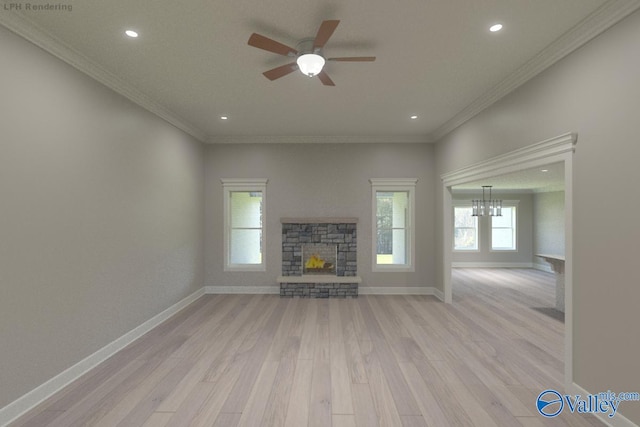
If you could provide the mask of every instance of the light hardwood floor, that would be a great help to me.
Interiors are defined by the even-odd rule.
[[[454,303],[447,306],[431,296],[361,296],[356,299],[287,299],[262,295],[227,295],[205,296],[18,420],[12,426],[288,426],[546,426],[601,426],[594,417],[564,414],[552,420],[543,419],[535,409],[535,397],[546,388],[562,389],[563,369],[563,324],[530,307],[551,307],[555,303],[553,275],[532,270],[462,269],[453,271]]]

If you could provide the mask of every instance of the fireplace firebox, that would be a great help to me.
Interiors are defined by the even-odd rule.
[[[302,244],[302,275],[336,275],[337,253],[337,245],[327,244]]]

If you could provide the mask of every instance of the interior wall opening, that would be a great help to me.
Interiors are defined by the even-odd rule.
[[[548,170],[551,165],[558,165],[562,167],[561,173],[564,187],[564,208],[563,212],[564,222],[564,298],[565,304],[564,343],[564,388],[569,389],[573,382],[572,353],[572,234],[572,157],[577,139],[577,134],[565,134],[468,167],[442,175],[443,187],[443,226],[443,290],[445,303],[453,303],[454,233],[455,224],[453,214],[456,203],[456,193],[471,185],[480,188],[482,184],[499,186],[500,180],[510,177],[514,178],[526,172]],[[515,262],[515,260],[493,259],[495,271],[500,273],[501,263]],[[541,262],[536,249],[532,247],[530,263]],[[522,185],[515,185],[509,190],[518,190]],[[507,200],[509,195],[506,191],[501,197]],[[521,268],[529,268],[525,265]]]

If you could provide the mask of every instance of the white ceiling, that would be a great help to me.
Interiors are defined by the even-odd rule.
[[[55,3],[72,5],[72,11],[29,11],[0,13],[1,23],[202,140],[213,142],[254,141],[355,141],[424,142],[440,136],[637,8],[636,0],[411,0],[399,3],[386,0],[324,1],[193,0],[186,2],[163,0],[62,0]],[[271,82],[260,73],[292,60],[246,45],[251,33],[256,32],[293,47],[300,39],[314,36],[322,20],[341,19],[341,23],[325,47],[326,56],[377,56],[373,63],[328,63],[325,69],[337,86],[328,87],[297,72]],[[129,39],[122,33],[130,27],[141,33],[139,39]],[[505,25],[500,33],[490,33],[487,28],[496,21]],[[222,114],[230,116],[226,122],[219,119]],[[411,114],[419,115],[417,120],[408,119]],[[6,5],[16,0],[0,0]]]

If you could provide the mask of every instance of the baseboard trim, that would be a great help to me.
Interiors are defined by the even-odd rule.
[[[612,427],[638,427],[638,425],[622,415],[618,412],[612,419],[605,414],[594,414],[599,420],[607,426]],[[593,394],[582,387],[575,383],[573,383],[567,393],[573,395],[579,395],[583,396]],[[637,404],[637,402],[628,402],[630,403]],[[621,405],[625,404],[623,402]]]
[[[5,426],[18,418],[44,401],[49,397],[97,366],[122,349],[183,309],[205,294],[204,289],[200,289],[153,317],[74,365],[24,395],[0,410],[0,426]]]
[[[549,264],[545,264],[535,263],[533,267],[534,269],[546,272],[553,273],[553,271],[550,265]]]
[[[452,262],[451,264],[453,268],[534,268],[534,264],[531,262]]]
[[[280,287],[277,285],[273,286],[205,286],[205,294],[271,294],[280,295]]]
[[[431,295],[435,296],[442,301],[444,300],[444,295],[442,291],[434,287],[368,287],[359,286],[359,295]]]
[[[439,300],[444,301],[444,293],[435,287],[372,287],[359,285],[358,295],[432,295],[438,298]],[[279,286],[205,286],[205,294],[270,294],[279,295],[280,291]]]

